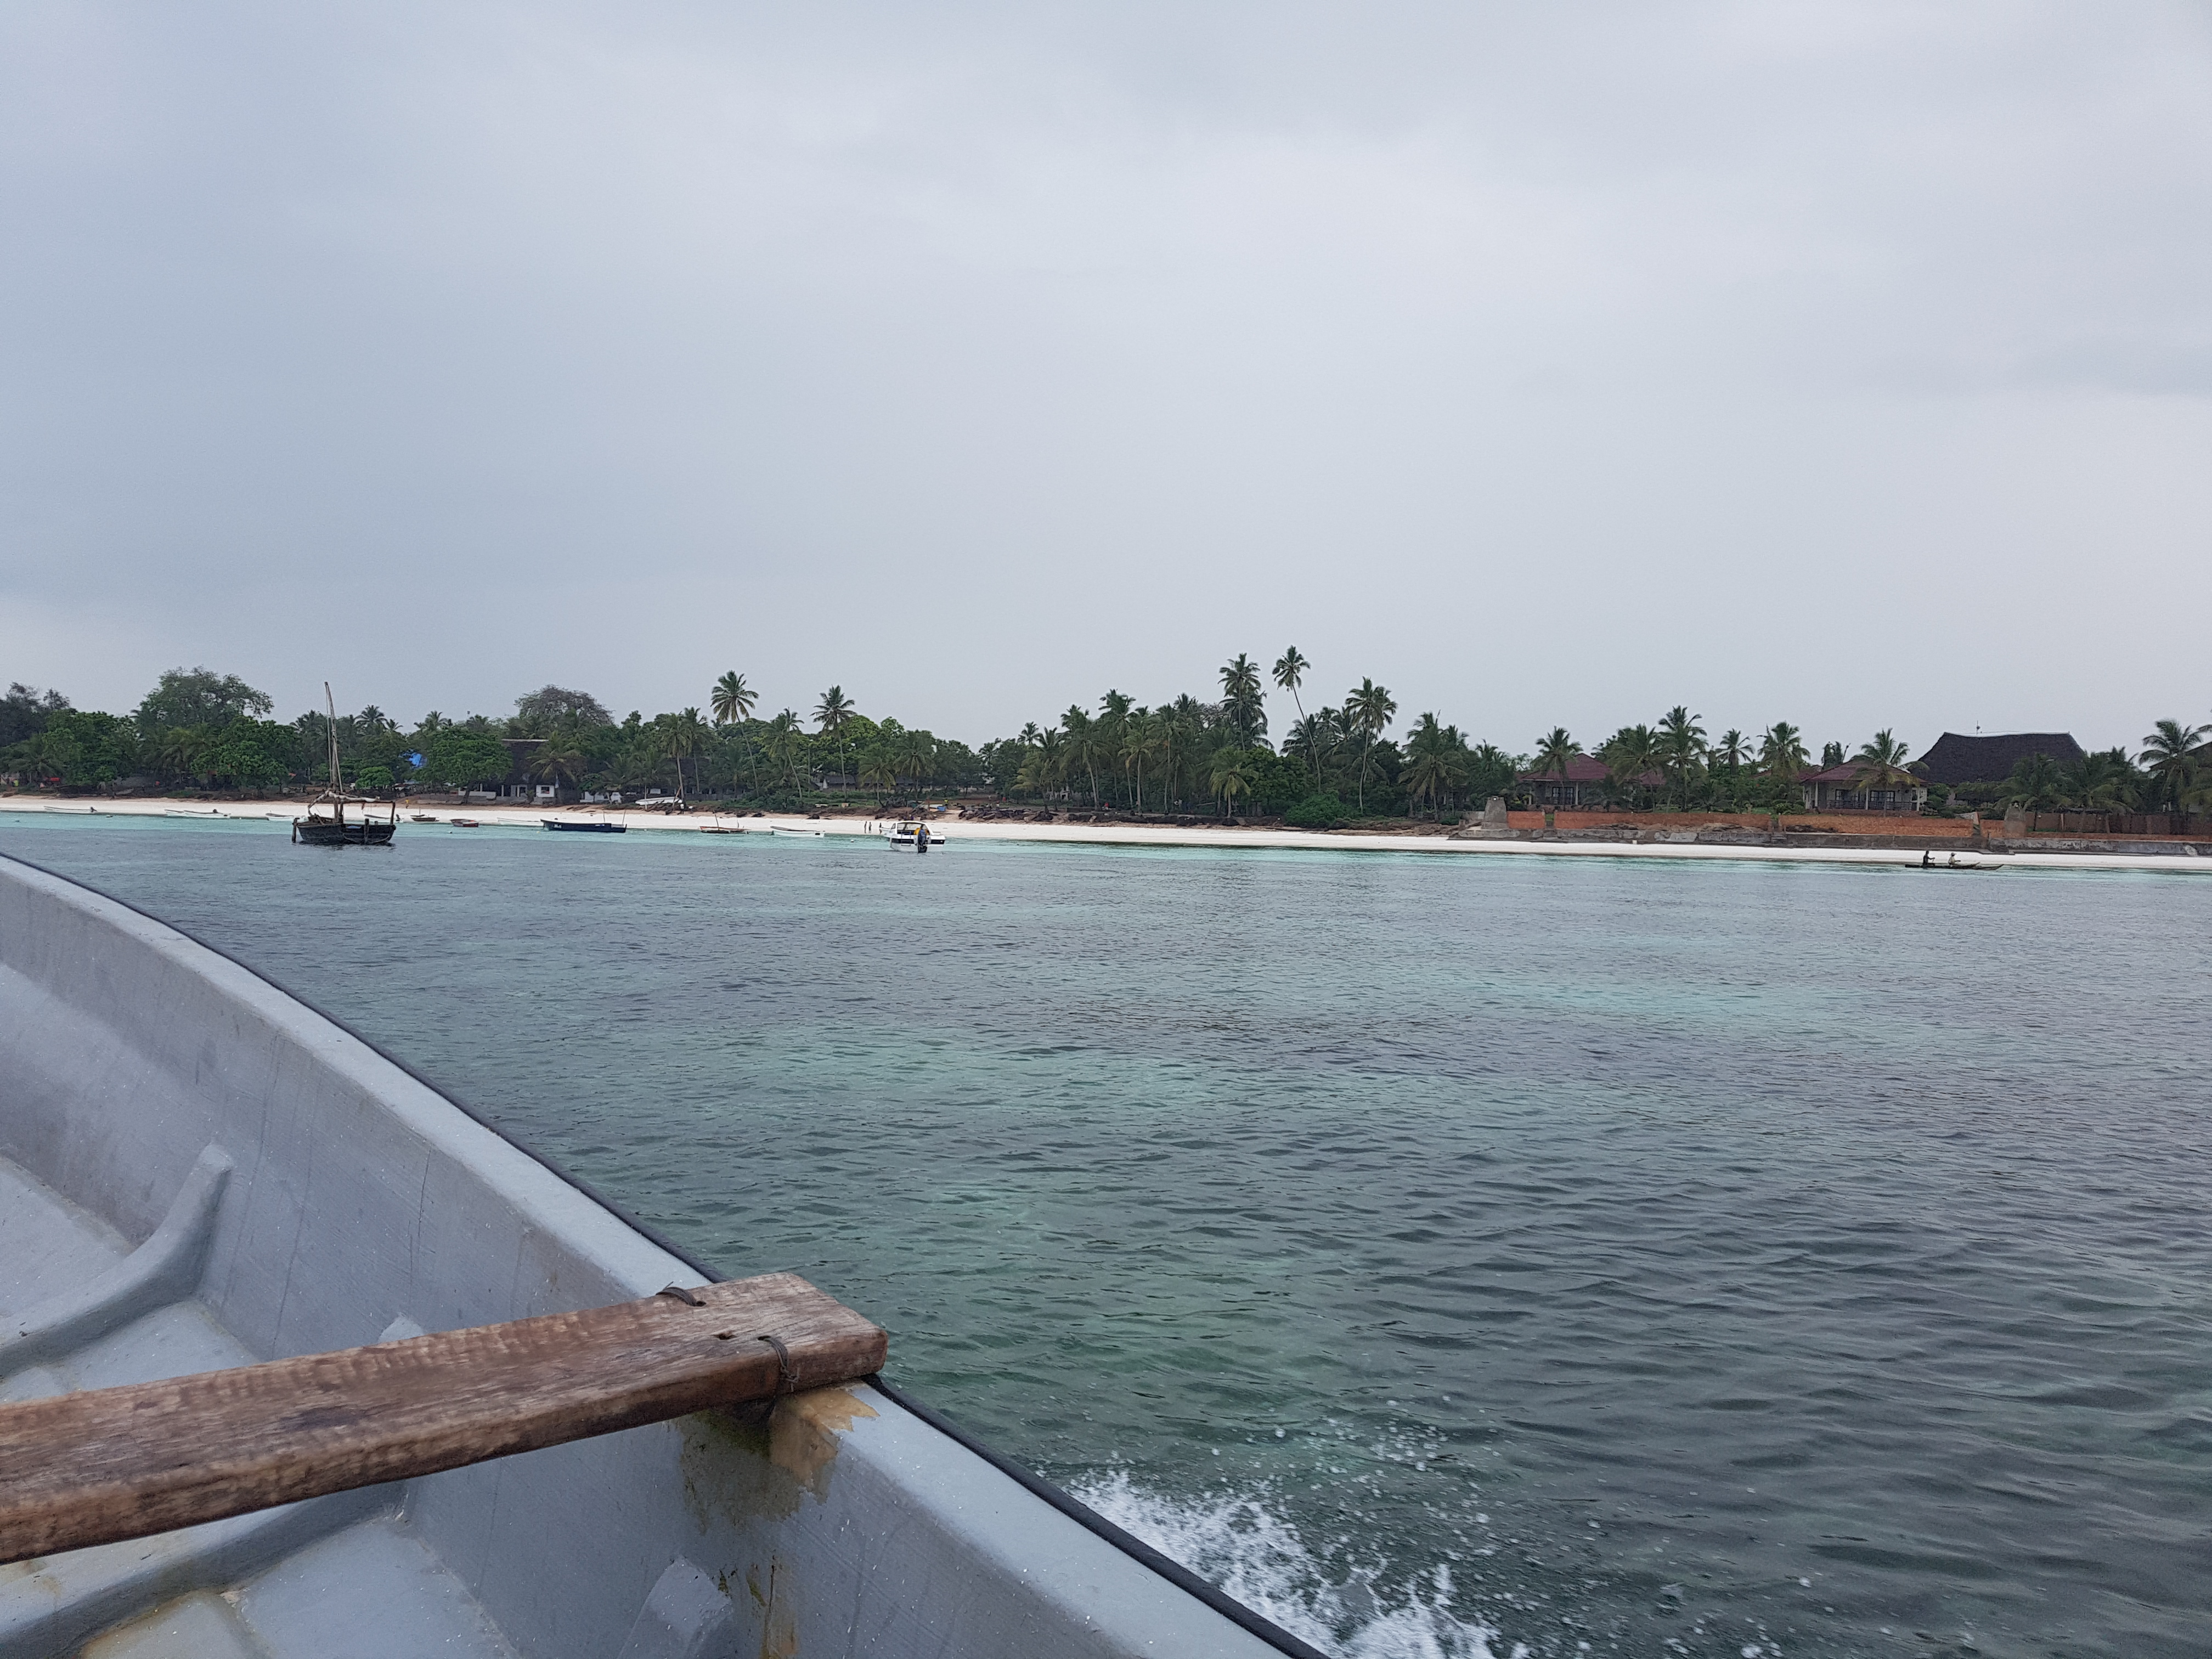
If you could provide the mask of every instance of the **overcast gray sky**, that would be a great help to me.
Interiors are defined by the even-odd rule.
[[[586,687],[619,711],[700,704],[726,667],[802,712],[835,680],[867,711],[979,742],[1117,686],[1145,702],[1211,689],[1220,662],[1297,643],[1315,663],[1308,708],[1367,675],[1476,734],[1522,750],[1555,722],[1588,739],[1685,701],[1714,729],[1791,719],[1814,738],[2063,726],[2106,744],[2212,708],[2212,20],[2203,4],[1258,5],[47,4],[16,0],[0,15],[0,673],[123,708],[172,664],[240,672],[297,714],[331,678],[344,706],[498,712],[546,679]]]

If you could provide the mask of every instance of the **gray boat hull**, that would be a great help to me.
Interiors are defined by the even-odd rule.
[[[711,1413],[146,1540],[0,1568],[0,1656],[68,1653],[100,1633],[100,1659],[149,1654],[651,1656],[1170,1656],[1249,1659],[1293,1650],[1161,1575],[976,1452],[866,1384],[790,1397],[758,1426]],[[0,863],[0,1398],[17,1399],[625,1300],[705,1277],[357,1038],[227,958],[125,907],[19,863]]]

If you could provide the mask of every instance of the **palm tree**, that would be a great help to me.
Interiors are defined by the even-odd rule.
[[[1094,720],[1079,705],[1072,705],[1062,716],[1061,724],[1065,731],[1070,763],[1084,765],[1089,774],[1094,810],[1099,804],[1097,774],[1097,763],[1114,758],[1114,751],[1109,744],[1103,721]]]
[[[1801,730],[1786,722],[1777,722],[1763,734],[1759,757],[1761,768],[1775,785],[1796,787],[1808,763]]]
[[[2165,798],[2177,811],[2181,809],[2194,781],[2198,764],[2195,750],[2212,731],[2212,726],[2185,726],[2178,720],[2160,720],[2144,738],[2141,763],[2155,784],[2157,795]]]
[[[2093,811],[2125,805],[2136,775],[2124,749],[2086,753],[2081,761],[2066,770],[2064,792],[2070,805]]]
[[[1143,811],[1143,785],[1145,761],[1158,748],[1158,720],[1146,711],[1138,708],[1122,722],[1120,757],[1125,769],[1132,775],[1135,810],[1140,816]]]
[[[708,737],[708,726],[695,706],[677,714],[658,717],[654,724],[660,728],[659,744],[661,752],[676,764],[678,795],[684,794],[684,761],[696,756]]]
[[[1284,744],[1283,753],[1304,758],[1313,769],[1316,790],[1322,788],[1324,767],[1342,738],[1342,730],[1334,711],[1324,708],[1299,719]]]
[[[1423,713],[1407,744],[1408,763],[1400,778],[1407,788],[1409,818],[1417,803],[1425,798],[1435,812],[1443,794],[1461,786],[1466,780],[1465,741],[1455,727],[1440,726],[1434,713]]]
[[[1302,725],[1306,718],[1298,693],[1298,689],[1310,665],[1309,661],[1294,645],[1287,647],[1273,666],[1272,678],[1277,685],[1291,695]]]
[[[609,768],[610,779],[619,792],[650,785],[657,775],[662,757],[653,746],[649,738],[641,737],[639,740],[627,745],[615,756]]]
[[[744,676],[731,670],[715,682],[710,700],[710,706],[714,721],[719,725],[738,723],[749,719],[757,701],[757,694],[746,686]]]
[[[897,745],[898,762],[902,772],[914,780],[917,794],[921,793],[921,786],[934,774],[938,744],[932,733],[925,729],[908,729],[900,735]]]
[[[1240,747],[1254,747],[1266,731],[1267,723],[1258,667],[1242,652],[1220,670],[1224,706]]]
[[[1918,781],[1904,766],[1909,752],[1906,745],[1894,736],[1891,729],[1884,728],[1861,748],[1854,760],[1858,787],[1871,798],[1873,793],[1895,790]]]
[[[1565,785],[1570,776],[1570,767],[1580,752],[1567,729],[1563,726],[1556,726],[1541,739],[1534,759],[1534,770],[1537,778],[1556,777]]]
[[[1164,805],[1179,798],[1178,788],[1189,768],[1191,757],[1200,734],[1199,711],[1194,701],[1187,695],[1179,697],[1173,705],[1159,711],[1160,726],[1158,747],[1164,787]]]
[[[1388,726],[1398,707],[1388,690],[1364,677],[1360,685],[1347,695],[1345,712],[1361,740],[1358,786],[1359,808],[1364,813],[1364,787],[1373,744]]]
[[[561,737],[548,741],[532,761],[530,770],[534,777],[553,781],[556,787],[564,783],[573,784],[581,775],[586,763],[584,756],[571,744]]]
[[[1597,756],[1607,767],[1609,792],[1633,806],[1638,804],[1648,775],[1657,767],[1661,756],[1660,737],[1651,727],[1641,724],[1621,727],[1600,749]]]
[[[1255,778],[1251,752],[1248,748],[1225,747],[1216,755],[1211,770],[1210,780],[1214,794],[1224,802],[1224,816],[1233,817],[1235,799],[1239,793],[1249,794]]]
[[[1691,714],[1684,705],[1676,705],[1658,722],[1657,750],[1662,769],[1674,786],[1679,807],[1687,807],[1690,782],[1707,750],[1700,717]]]
[[[2038,750],[2026,756],[2017,763],[2007,781],[2007,799],[2031,811],[2057,806],[2063,793],[2064,777],[2057,762],[2049,755]]]
[[[824,736],[836,737],[850,720],[855,711],[850,700],[842,693],[841,686],[833,684],[818,699],[813,715],[820,731]]]
[[[822,734],[835,743],[856,714],[854,708],[838,685],[833,684],[818,700],[813,716]],[[845,748],[841,743],[839,749],[839,781],[842,787],[844,777]]]
[[[211,745],[210,733],[203,727],[173,727],[162,733],[155,747],[156,765],[163,773],[188,777],[198,775],[203,759]]]
[[[1041,797],[1046,797],[1060,785],[1064,777],[1067,761],[1063,735],[1056,727],[1038,732],[1016,781],[1020,787],[1032,790]]]
[[[871,748],[864,753],[856,779],[862,787],[877,788],[888,792],[897,787],[896,763],[884,748]]]
[[[786,708],[765,723],[762,747],[781,772],[784,782],[795,788],[798,784],[798,763],[803,751],[804,732],[800,717],[794,709]]]

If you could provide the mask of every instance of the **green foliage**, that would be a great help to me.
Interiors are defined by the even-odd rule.
[[[70,700],[56,690],[41,691],[19,682],[10,684],[5,698],[0,698],[0,750],[7,749],[35,737],[44,731],[53,716],[70,709]]]
[[[1345,803],[1333,793],[1310,795],[1291,805],[1282,815],[1285,825],[1299,829],[1326,829],[1338,826],[1349,822],[1349,810]]]
[[[2153,800],[2180,810],[2197,797],[2203,767],[2196,750],[2212,732],[2212,727],[2195,726],[2172,720],[2160,720],[2142,740],[2145,746],[2141,761],[2152,787],[2146,792]]]
[[[141,703],[135,716],[141,733],[149,738],[174,727],[224,728],[237,719],[269,714],[274,704],[270,697],[234,675],[218,675],[203,666],[187,670],[179,667],[164,672]]]
[[[491,736],[462,727],[450,727],[440,733],[426,751],[422,775],[427,782],[447,789],[465,789],[493,786],[504,779],[511,767],[511,757],[505,744]]]
[[[198,758],[198,769],[220,786],[245,789],[279,787],[288,780],[295,734],[293,727],[280,723],[241,717],[230,721],[209,736]]]
[[[51,714],[41,732],[28,742],[30,769],[34,775],[68,786],[96,786],[129,775],[136,769],[137,733],[131,721],[105,713],[65,710]]]
[[[554,728],[580,726],[605,726],[613,725],[612,718],[599,701],[588,693],[550,684],[518,699],[512,736],[548,737]]]
[[[1486,804],[1491,797],[1505,795],[1522,769],[1515,757],[1492,744],[1484,743],[1470,750],[1464,798],[1471,804]]]
[[[2064,790],[2064,776],[2059,765],[2051,756],[2039,751],[2022,757],[2007,781],[2006,799],[2008,804],[2016,804],[2032,811],[2053,809],[2060,804]]]

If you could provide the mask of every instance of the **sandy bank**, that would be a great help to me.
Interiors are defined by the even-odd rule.
[[[1186,827],[972,822],[950,817],[932,823],[954,850],[961,843],[988,841],[1171,848],[1249,848],[1448,855],[1686,860],[1918,866],[1923,856],[1918,849],[1692,845],[1685,842],[1455,841],[1437,834],[1371,834],[1200,825]],[[695,834],[714,830],[765,836],[779,829],[848,837],[879,836],[881,820],[657,812],[438,806],[428,811],[441,831],[453,817],[470,817],[482,824],[537,829],[546,817],[609,820],[641,832]],[[0,797],[0,812],[261,821],[276,828],[301,809],[287,801],[206,803],[155,799],[90,802],[35,797]],[[2139,870],[2212,875],[2212,860],[2188,854],[2051,852],[1984,855],[1985,862],[2006,868]],[[402,827],[408,826],[411,814],[403,807]]]

